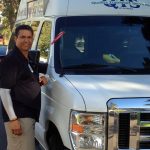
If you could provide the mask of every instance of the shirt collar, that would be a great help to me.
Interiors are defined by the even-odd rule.
[[[16,52],[22,60],[23,60],[28,63],[28,59],[22,54],[20,49],[16,46],[15,45],[14,51],[16,51]]]

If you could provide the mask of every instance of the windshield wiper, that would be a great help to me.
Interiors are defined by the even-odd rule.
[[[64,70],[75,70],[73,69],[78,70],[87,70],[85,71],[89,70],[87,71],[92,71],[105,65],[97,64],[80,64],[78,65],[72,65],[66,66],[61,68],[61,72],[60,76],[62,77],[64,74],[65,73]]]
[[[65,69],[85,69],[98,68],[104,67],[107,65],[95,64],[81,64],[77,65],[70,65],[62,68]]]
[[[64,67],[62,68],[65,69],[90,69],[95,70],[99,69],[97,70],[101,69],[99,70],[103,69],[101,70],[107,69],[105,70],[109,69],[114,70],[112,69],[116,70],[116,69],[120,71],[127,71],[135,73],[137,72],[137,70],[133,68],[129,67],[120,66],[114,65],[109,65],[95,64],[80,64],[78,65],[72,65]]]
[[[104,66],[111,69],[118,69],[122,71],[128,71],[136,73],[138,71],[134,68],[121,66],[109,65]]]

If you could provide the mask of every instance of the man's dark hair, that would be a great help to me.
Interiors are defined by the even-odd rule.
[[[15,34],[16,38],[19,34],[19,31],[22,30],[26,30],[31,31],[31,32],[33,36],[33,32],[34,33],[32,28],[30,27],[32,26],[26,25],[20,25],[16,27],[15,32]]]

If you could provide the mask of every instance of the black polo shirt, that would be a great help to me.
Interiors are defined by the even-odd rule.
[[[17,47],[15,47],[15,49],[10,52],[2,61],[0,65],[1,66],[0,71],[0,88],[11,89],[11,96],[14,109],[15,113],[18,118],[24,118],[29,117],[27,118],[32,118],[38,121],[40,111],[41,101],[41,93],[40,86],[38,81],[38,77],[32,72],[29,66],[28,61],[23,55]],[[3,107],[3,116],[4,122],[5,122],[9,120],[8,116],[6,112]]]

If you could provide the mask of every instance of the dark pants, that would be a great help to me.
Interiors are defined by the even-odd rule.
[[[1,104],[2,106],[1,100],[0,98],[0,150],[6,150],[7,145],[7,141],[5,129],[2,117]]]

